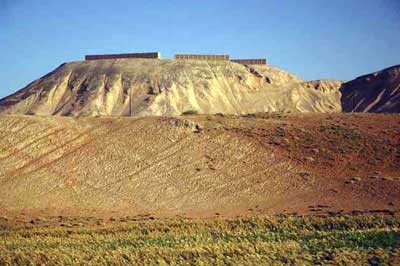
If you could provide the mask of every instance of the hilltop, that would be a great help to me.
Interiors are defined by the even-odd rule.
[[[246,66],[226,61],[167,60],[145,59],[105,59],[66,63],[12,95],[0,101],[0,113],[8,114],[53,115],[76,116],[162,116],[180,115],[185,112],[196,112],[202,114],[241,114],[261,112],[340,112],[340,81],[323,81],[309,82],[278,68],[266,65],[250,65]]]

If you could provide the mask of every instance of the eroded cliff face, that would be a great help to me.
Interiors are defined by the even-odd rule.
[[[307,82],[283,70],[269,66],[246,66],[229,62],[184,61],[172,60],[128,59],[115,59],[75,62],[64,64],[45,76],[35,81],[16,93],[0,101],[0,112],[4,114],[63,115],[74,116],[150,116],[179,115],[190,110],[202,113],[242,114],[260,112],[341,112],[339,88],[342,82],[336,81],[325,81]]]
[[[400,112],[400,64],[374,73],[362,76],[344,84],[341,89],[342,96],[341,101],[344,112],[371,112],[378,113],[382,112],[389,113],[396,113]]]

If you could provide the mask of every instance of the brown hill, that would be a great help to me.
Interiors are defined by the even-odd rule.
[[[0,116],[0,212],[4,214],[19,213],[44,215],[43,213],[84,215],[104,213],[111,215],[126,213],[149,213],[162,216],[184,215],[193,216],[212,216],[218,213],[227,216],[256,213],[314,212],[364,210],[394,210],[400,208],[400,116],[377,114],[307,114],[273,115],[260,114],[243,116],[204,115],[200,116],[126,118],[81,118],[25,116]]]
[[[320,84],[330,84],[331,90],[319,90],[312,84],[287,72],[271,66],[246,66],[229,62],[184,61],[174,60],[124,59],[114,60],[95,60],[63,64],[54,71],[35,81],[16,93],[0,101],[0,113],[9,114],[56,115],[79,116],[160,116],[179,115],[190,110],[206,114],[220,113],[229,114],[241,114],[263,112],[341,112],[339,88],[342,82],[334,81],[321,81]]]
[[[359,77],[354,80],[343,84],[341,90],[342,96],[341,100],[343,112],[369,112],[378,113],[382,112],[389,113],[396,113],[400,112],[400,64],[377,72]]]

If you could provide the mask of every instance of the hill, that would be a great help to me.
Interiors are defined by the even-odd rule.
[[[0,116],[0,213],[30,214],[34,213],[115,215],[150,213],[157,216],[168,216],[181,215],[195,217],[209,217],[217,214],[229,216],[265,213],[315,213],[382,210],[398,210],[400,206],[400,138],[400,116],[377,114],[302,114],[280,115],[257,114],[241,116],[205,115],[200,116],[121,118],[12,116]]]
[[[341,99],[343,111],[346,112],[351,112],[396,113],[400,112],[400,64],[377,72],[359,77],[354,80],[343,84],[341,91],[342,95]]]
[[[241,114],[263,112],[340,112],[340,81],[331,81],[307,82],[298,77],[275,67],[258,65],[246,66],[226,61],[218,62],[172,60],[128,59],[116,59],[114,60],[96,60],[68,63],[62,65],[52,72],[35,81],[16,93],[0,101],[0,113],[7,114],[54,115],[77,116],[162,116],[179,115],[188,111],[209,114],[221,113],[228,114]],[[315,87],[317,83],[331,88],[325,91]]]

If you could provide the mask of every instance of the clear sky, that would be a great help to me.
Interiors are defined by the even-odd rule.
[[[270,64],[283,68],[306,79],[319,79],[323,78],[348,79],[400,63],[400,0],[248,0],[244,1],[230,0],[145,0],[141,1],[121,0],[0,0],[0,98],[17,90],[54,69],[63,62],[82,60],[85,54],[160,51],[164,58],[171,58],[174,53],[228,53],[233,58],[267,58]]]

